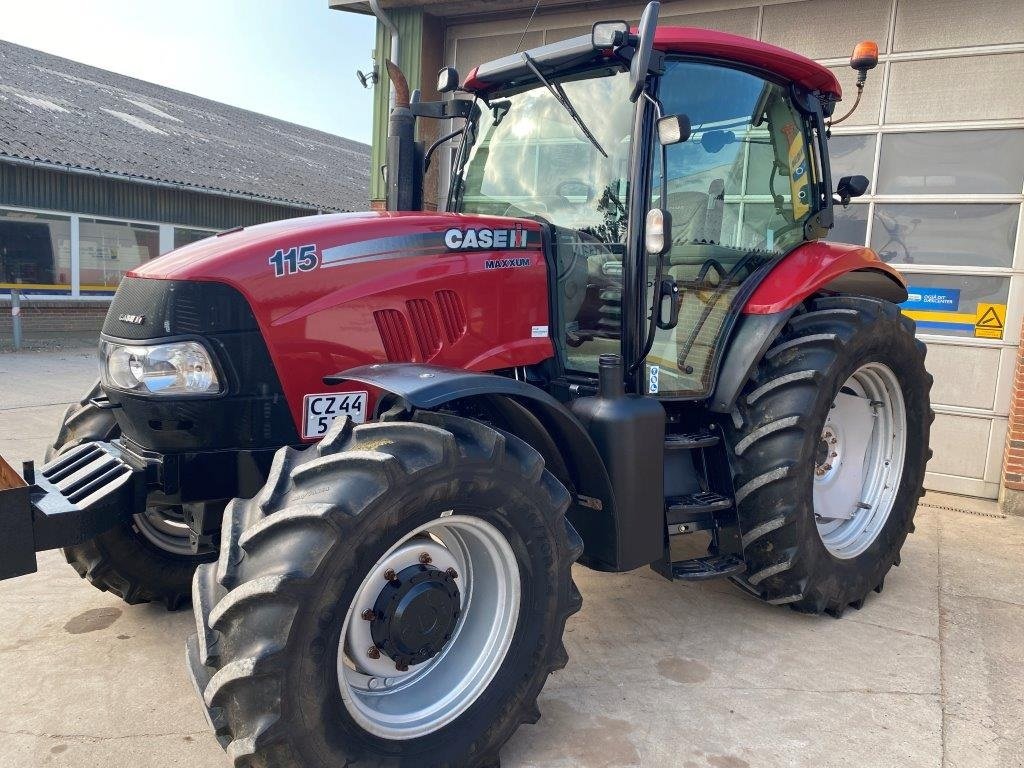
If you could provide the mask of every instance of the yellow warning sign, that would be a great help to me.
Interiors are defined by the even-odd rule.
[[[979,303],[976,310],[975,329],[975,337],[1002,339],[1006,316],[1006,304],[999,304]]]

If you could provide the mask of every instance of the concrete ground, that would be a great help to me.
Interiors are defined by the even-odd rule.
[[[566,627],[570,665],[550,680],[541,698],[542,721],[520,729],[502,753],[504,766],[742,768],[749,766],[1000,766],[1024,766],[1024,518],[999,518],[991,504],[929,494],[903,554],[903,566],[889,574],[884,592],[840,620],[808,617],[758,603],[724,583],[670,584],[646,569],[620,576],[575,569],[585,608]],[[57,553],[42,554],[39,573],[0,584],[0,766],[177,766],[222,768],[228,762],[208,730],[183,666],[183,641],[194,628],[191,612],[170,613],[153,606],[130,607],[82,582]],[[68,350],[0,356],[0,451],[12,463],[41,456],[66,403],[84,393],[96,376],[93,351]]]

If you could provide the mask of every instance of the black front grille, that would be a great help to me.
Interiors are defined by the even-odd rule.
[[[278,447],[300,441],[267,346],[246,299],[236,289],[221,283],[125,278],[119,287],[105,321],[103,333],[106,340],[151,342],[170,337],[199,336],[215,357],[226,392],[216,397],[169,398],[107,390],[110,400],[121,407],[113,411],[125,437],[143,449],[164,453],[201,450],[233,450]]]
[[[151,339],[171,335],[204,334],[234,331],[256,330],[258,326],[248,304],[235,289],[223,283],[129,278],[123,279],[110,306],[102,332],[112,337],[135,340]]]

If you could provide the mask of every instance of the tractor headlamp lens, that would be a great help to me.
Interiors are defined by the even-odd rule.
[[[104,385],[119,389],[138,393],[173,396],[211,394],[218,393],[221,389],[217,372],[210,355],[203,345],[194,341],[186,341],[155,345],[125,345],[103,341],[100,346],[101,370]]]

